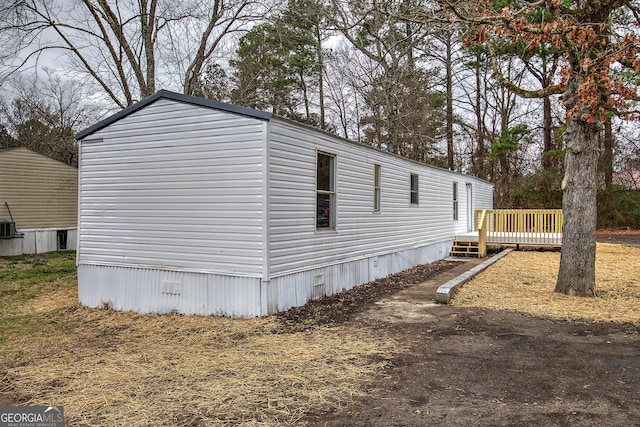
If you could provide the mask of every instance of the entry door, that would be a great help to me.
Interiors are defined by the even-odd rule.
[[[474,227],[474,217],[473,204],[472,187],[472,183],[466,183],[466,191],[467,213],[467,225],[468,231],[473,231]]]

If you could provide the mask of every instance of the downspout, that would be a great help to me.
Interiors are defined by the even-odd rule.
[[[8,204],[9,203],[5,201],[5,205],[7,210],[9,214],[9,216],[11,220],[11,222],[15,222],[15,221],[12,215],[10,208]]]

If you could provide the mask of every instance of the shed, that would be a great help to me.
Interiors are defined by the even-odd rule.
[[[76,168],[32,151],[26,148],[20,147],[0,150],[0,256],[4,256],[50,252],[60,249],[75,249],[77,222],[78,172]]]
[[[486,181],[419,163],[263,112],[162,90],[79,133],[79,202],[78,281],[80,303],[94,307],[106,304],[118,310],[124,310],[246,317],[269,315],[418,265],[447,257],[455,236],[472,228],[473,210],[493,208],[493,186]]]

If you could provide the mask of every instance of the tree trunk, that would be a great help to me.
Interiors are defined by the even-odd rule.
[[[155,93],[155,55],[154,38],[157,0],[151,0],[148,12],[147,10],[147,6],[144,1],[140,1],[141,9],[141,27],[145,53],[146,79],[146,84],[144,88],[141,88],[141,98],[147,97]]]
[[[454,149],[453,126],[453,99],[452,76],[453,72],[452,67],[452,33],[451,29],[447,29],[445,37],[446,53],[445,61],[446,75],[446,129],[447,151],[447,165],[449,170],[454,170]]]
[[[486,179],[487,175],[486,166],[485,162],[486,158],[484,139],[484,130],[482,113],[481,96],[482,85],[481,78],[481,54],[479,49],[476,55],[475,73],[476,83],[476,95],[475,99],[474,112],[476,116],[476,129],[477,145],[474,158],[474,167],[476,176]]]
[[[595,266],[596,244],[595,236],[597,213],[596,205],[597,195],[598,130],[599,126],[597,118],[594,123],[589,123],[588,114],[583,106],[573,113],[567,121],[567,129],[564,136],[566,148],[563,206],[564,219],[563,230],[563,242],[561,253],[560,266],[555,291],[563,294],[581,296],[595,296]],[[564,95],[567,112],[578,104],[578,88],[584,77],[577,75],[570,78]]]
[[[614,143],[611,118],[604,123],[604,134],[602,152],[600,156],[600,169],[603,175],[605,188],[611,186],[613,181],[613,147]]]
[[[552,131],[552,129],[551,98],[548,96],[543,98],[543,131],[544,147],[542,155],[542,165],[545,170],[554,168],[557,164],[556,157],[556,153],[550,156],[550,152],[555,149]]]
[[[319,68],[318,77],[319,102],[320,118],[320,129],[326,129],[325,107],[324,96],[324,67],[324,54],[322,48],[322,36],[320,26],[316,24],[315,28],[316,44],[316,51],[318,64]]]

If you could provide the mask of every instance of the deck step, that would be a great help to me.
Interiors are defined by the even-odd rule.
[[[479,257],[479,253],[478,242],[476,241],[455,240],[449,256],[468,257]]]
[[[478,242],[476,241],[471,241],[459,240],[455,240],[454,243],[454,245],[463,247],[471,247],[476,246],[477,248]]]

